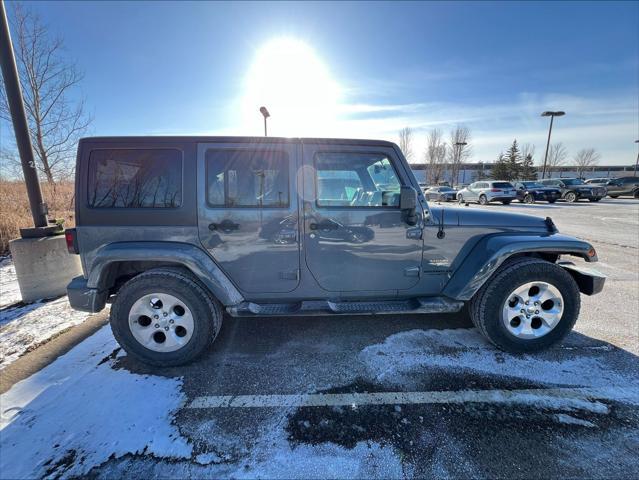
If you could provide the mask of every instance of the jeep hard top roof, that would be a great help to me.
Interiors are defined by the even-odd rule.
[[[140,143],[184,142],[209,143],[263,143],[267,144],[274,143],[300,143],[352,145],[368,145],[395,148],[396,146],[393,142],[381,140],[359,139],[319,138],[264,137],[263,136],[96,136],[82,138],[79,143],[118,143],[122,142],[131,143],[139,142]]]

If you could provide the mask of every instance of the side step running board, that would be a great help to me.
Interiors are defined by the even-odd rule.
[[[403,300],[397,300],[366,302],[357,302],[318,300],[289,303],[277,303],[259,304],[251,302],[245,302],[225,308],[231,316],[282,316],[305,315],[348,314],[386,314],[409,313],[450,313],[459,311],[465,303],[442,297],[423,297]]]

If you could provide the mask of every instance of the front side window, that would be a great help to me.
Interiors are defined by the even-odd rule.
[[[389,158],[385,154],[373,153],[375,154],[350,152],[348,153],[320,153],[316,154],[314,163],[316,176],[317,205],[321,207],[399,207],[400,182]]]
[[[213,207],[225,207],[282,208],[289,206],[289,176],[288,157],[285,152],[265,150],[249,150],[209,149],[206,154],[207,203]]]
[[[179,208],[182,201],[182,152],[172,149],[105,149],[92,151],[89,158],[88,205],[93,208]]]

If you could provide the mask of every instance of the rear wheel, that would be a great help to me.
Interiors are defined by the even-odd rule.
[[[509,205],[511,202],[511,200],[504,200],[503,199],[502,204],[507,205]]]
[[[567,192],[564,197],[564,198],[567,202],[572,203],[577,201],[577,196],[575,192]]]
[[[524,197],[523,202],[529,204],[536,203],[532,194],[526,194]]]
[[[486,196],[482,194],[479,198],[479,204],[482,205],[486,205],[488,204],[488,200]]]
[[[121,288],[112,307],[110,321],[113,334],[118,342],[130,356],[146,363],[158,366],[172,366],[184,364],[196,358],[212,343],[220,329],[223,315],[220,304],[209,295],[189,274],[178,269],[167,268],[150,270],[135,277]]]
[[[486,338],[499,348],[513,353],[532,352],[546,348],[561,340],[573,327],[580,311],[580,299],[578,287],[571,275],[557,265],[543,260],[531,258],[521,258],[507,263],[498,270],[475,295],[470,303],[470,312],[473,323]]]

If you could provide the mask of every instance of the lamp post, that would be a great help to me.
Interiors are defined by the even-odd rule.
[[[458,149],[456,157],[456,159],[461,165],[461,153],[463,146],[467,146],[467,142],[456,142],[454,145],[459,148]],[[462,179],[462,184],[465,183],[465,169],[463,170]],[[458,179],[456,177],[455,182],[456,183]],[[457,175],[458,177],[458,173],[457,171]]]
[[[542,172],[542,179],[544,179],[546,171],[547,159],[551,134],[553,125],[554,117],[557,116],[557,117],[565,115],[565,112],[561,111],[546,111],[541,114],[541,116],[546,117],[550,116],[551,118],[546,148],[543,167]]]
[[[267,118],[270,117],[270,113],[269,112],[265,106],[261,106],[259,110],[262,115],[263,115],[264,119],[264,135],[266,138],[267,134]]]
[[[634,176],[637,176],[637,172],[639,164],[639,153],[638,151],[637,158],[634,170]],[[635,142],[633,143],[639,144],[639,140],[635,140]]]

